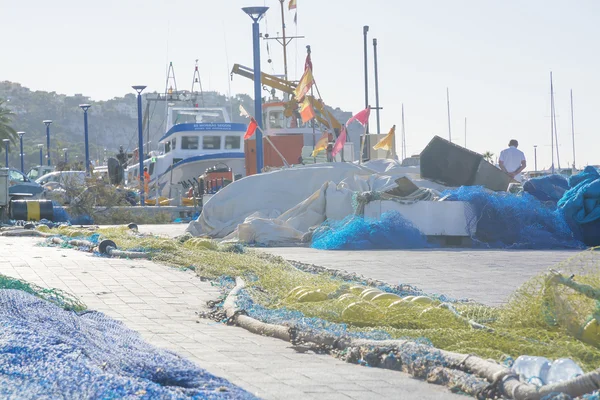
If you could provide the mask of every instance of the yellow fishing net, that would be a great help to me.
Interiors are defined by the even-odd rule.
[[[222,245],[207,239],[184,237],[177,239],[141,235],[126,228],[106,228],[94,232],[84,229],[60,228],[52,232],[72,237],[99,237],[113,240],[121,250],[136,250],[150,253],[152,259],[165,264],[194,269],[200,276],[215,279],[240,276],[248,282],[246,292],[250,300],[245,303],[253,317],[271,322],[294,324],[300,314],[303,322],[311,321],[313,327],[334,335],[342,325],[347,333],[360,335],[378,332],[389,338],[406,338],[425,339],[438,348],[497,360],[527,354],[555,359],[565,357],[572,358],[587,371],[600,366],[600,337],[598,303],[600,296],[600,256],[594,251],[584,251],[568,261],[554,267],[557,272],[549,272],[533,278],[515,291],[508,304],[503,307],[491,307],[476,303],[444,302],[437,296],[425,296],[411,287],[394,287],[383,284],[372,286],[355,277],[298,268],[282,259],[232,245]]]

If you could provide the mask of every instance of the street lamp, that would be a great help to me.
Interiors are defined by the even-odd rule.
[[[64,161],[66,165],[68,162],[68,148],[63,148],[62,151],[63,149],[64,157]]]
[[[3,139],[3,141],[5,145],[5,167],[8,168],[9,166],[9,146],[10,140],[8,139]]]
[[[40,167],[44,166],[43,165],[43,149],[44,145],[42,144],[38,144],[39,151],[40,161]]]
[[[45,120],[42,122],[46,125],[46,129],[47,153],[47,165],[49,166],[51,165],[50,148],[50,125],[54,121],[50,120]]]
[[[85,163],[86,163],[85,167],[86,175],[89,175],[90,169],[89,152],[88,129],[88,111],[91,106],[90,104],[80,104],[79,106],[84,112],[84,126],[85,148]]]
[[[269,8],[270,7],[245,7],[241,9],[253,20],[252,30],[253,28],[253,44],[254,66],[254,89],[255,111],[255,120],[259,128],[256,131],[256,155],[257,159],[256,163],[257,173],[261,173],[263,166],[263,142],[261,129],[263,128],[262,111],[262,102],[261,95],[262,91],[261,76],[260,53],[260,42],[259,22]]]
[[[536,173],[537,171],[537,145],[534,145],[534,167]]]
[[[140,205],[143,206],[145,205],[144,178],[143,165],[144,161],[143,140],[142,113],[142,100],[141,93],[147,87],[142,85],[131,86],[137,93],[138,122],[138,147],[139,169],[140,179],[139,177],[140,187]]]
[[[23,144],[23,135],[26,133],[22,131],[16,133],[18,134],[20,141],[20,158],[21,168],[21,172],[24,173],[24,163]]]

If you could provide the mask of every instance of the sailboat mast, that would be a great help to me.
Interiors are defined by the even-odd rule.
[[[574,122],[574,117],[573,96],[573,92],[571,88],[570,92],[570,96],[571,116],[572,138],[573,146],[573,171],[574,173],[576,168],[575,155],[575,143]]]
[[[452,142],[451,133],[451,124],[450,107],[449,94],[449,90],[447,87],[447,107],[448,121],[448,125],[449,141]]]
[[[284,65],[284,78],[287,82],[288,79],[287,58],[287,41],[286,37],[284,7],[284,1],[286,0],[280,0],[281,12],[282,34],[283,55]]]
[[[404,109],[404,105],[402,104],[401,114],[402,122],[402,133],[401,144],[402,158],[401,162],[405,160],[406,158],[405,137],[405,126]]]
[[[553,85],[552,72],[550,72],[551,97],[551,117],[550,115],[551,123],[551,148],[552,156],[551,173],[554,174],[554,117],[553,119],[554,111],[554,98]]]

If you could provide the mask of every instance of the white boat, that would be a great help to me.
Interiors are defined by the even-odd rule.
[[[216,166],[223,166],[231,169],[234,176],[245,176],[244,145],[243,137],[247,128],[246,124],[238,123],[232,123],[225,108],[215,108],[181,107],[169,106],[167,116],[167,131],[159,141],[161,152],[151,152],[144,162],[150,175],[149,190],[149,197],[155,197],[157,193],[161,196],[172,197],[176,195],[176,190],[204,174],[207,169]],[[139,184],[139,163],[136,150],[130,166],[126,170],[126,179],[127,185],[133,188],[137,188]]]

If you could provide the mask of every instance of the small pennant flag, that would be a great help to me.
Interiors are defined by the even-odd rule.
[[[251,121],[244,136],[244,140],[246,140],[253,136],[255,132],[258,127],[258,125],[255,119],[251,117]]]
[[[290,10],[298,8],[297,7],[297,0],[290,0],[288,5],[288,9]]]
[[[313,85],[314,81],[311,69],[306,69],[298,85],[294,91],[294,94],[297,100],[297,101],[301,101],[308,92]]]
[[[332,156],[336,156],[343,148],[346,142],[347,138],[346,130],[344,126],[342,126],[342,131],[338,137],[334,145],[332,152]]]
[[[322,136],[316,144],[311,156],[314,157],[321,151],[326,150],[329,142],[329,132],[325,131]]]
[[[374,150],[380,149],[384,150],[389,151],[392,149],[393,145],[393,141],[395,133],[396,125],[394,125],[386,136],[381,140],[374,146],[373,147]]]
[[[364,126],[368,123],[369,118],[371,109],[370,110],[370,106],[367,107],[367,108],[361,111],[348,120],[348,121],[345,126],[349,126],[355,120]]]
[[[300,108],[300,113],[303,123],[305,123],[315,118],[315,112],[310,101],[309,97],[305,97],[305,98]]]

